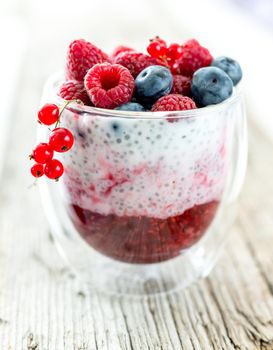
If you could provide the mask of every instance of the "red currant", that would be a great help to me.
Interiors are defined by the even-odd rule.
[[[174,61],[181,57],[182,53],[182,46],[178,44],[174,43],[170,45],[167,50],[167,54],[168,58],[172,61]]]
[[[165,56],[166,54],[167,49],[166,44],[162,43],[161,41],[155,40],[153,41],[151,41],[147,48],[147,52],[153,57],[157,58]]]
[[[166,47],[167,46],[166,41],[162,39],[158,36],[157,37],[156,35],[154,39],[150,39],[150,42],[155,41],[159,42],[160,43]]]
[[[43,124],[47,125],[51,125],[57,122],[59,118],[59,108],[57,105],[53,104],[45,104],[38,112],[38,120]]]
[[[57,128],[52,131],[52,133],[49,139],[49,144],[54,151],[59,152],[65,152],[69,150],[70,150],[73,145],[74,141],[74,138],[72,134],[68,129],[64,128]]]
[[[31,168],[31,173],[34,177],[38,178],[44,175],[44,166],[41,164],[35,163],[37,164],[34,164]]]
[[[62,175],[64,171],[64,169],[63,165],[60,161],[56,159],[53,159],[45,165],[44,172],[46,176],[50,179],[53,179],[58,180]]]
[[[168,66],[170,66],[170,69],[173,74],[177,74],[179,73],[178,68],[179,68],[179,64],[177,62],[173,62],[175,63],[172,63]]]
[[[37,145],[37,146],[33,151],[32,155],[30,157],[36,161],[38,163],[44,164],[50,161],[53,157],[54,152],[53,151],[49,145],[50,144],[45,143],[41,143]]]

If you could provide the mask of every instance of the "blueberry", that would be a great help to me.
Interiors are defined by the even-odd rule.
[[[120,106],[115,108],[116,110],[129,111],[145,111],[145,109],[141,104],[134,102],[128,102],[130,103],[126,103]]]
[[[214,58],[214,59],[211,64],[211,66],[217,67],[221,69],[225,72],[226,72],[233,82],[234,86],[235,85],[241,80],[242,76],[242,70],[239,63],[235,60],[231,58],[225,56],[221,56],[221,57]]]
[[[137,99],[145,105],[151,105],[158,99],[163,96],[169,94],[172,88],[173,80],[172,74],[169,69],[165,67],[157,65],[153,65],[155,66],[150,66],[146,68],[137,76],[135,80],[136,92]]]
[[[228,75],[224,71],[219,68],[215,67],[205,67],[197,70],[194,74],[192,80],[191,90],[194,100],[201,106],[205,106],[213,104],[217,104],[223,101],[229,97],[232,93],[233,89],[233,85],[232,81]]]

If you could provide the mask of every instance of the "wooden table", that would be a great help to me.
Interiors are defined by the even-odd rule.
[[[44,40],[39,44],[39,37],[35,35],[26,60],[13,110],[12,126],[4,171],[1,183],[0,200],[0,350],[101,350],[106,349],[113,350],[198,349],[202,350],[217,349],[273,349],[273,214],[273,191],[272,144],[254,123],[250,123],[250,152],[248,172],[240,203],[239,215],[230,235],[230,239],[225,251],[218,264],[208,278],[182,292],[168,295],[138,299],[108,297],[97,294],[84,287],[67,268],[55,250],[41,206],[37,188],[28,188],[32,181],[28,174],[29,163],[26,156],[34,143],[35,112],[37,108],[43,82],[46,76],[57,65],[49,57],[49,51],[42,51]],[[56,39],[55,45],[51,44],[51,50],[61,42]],[[177,31],[174,23],[169,31]]]

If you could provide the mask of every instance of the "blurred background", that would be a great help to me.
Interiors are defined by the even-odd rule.
[[[170,42],[181,42],[188,38],[195,37],[215,55],[228,55],[235,58],[241,63],[244,73],[244,87],[250,116],[257,120],[260,126],[273,138],[273,127],[271,111],[273,68],[273,0],[143,0],[133,1],[117,0],[113,1],[99,0],[79,0],[75,1],[63,0],[0,0],[0,31],[1,53],[0,58],[1,70],[0,99],[1,103],[0,156],[0,171],[3,166],[5,152],[11,131],[13,116],[22,114],[25,121],[17,132],[16,141],[20,143],[20,134],[28,134],[27,143],[23,147],[29,151],[34,141],[35,129],[35,117],[44,82],[50,74],[64,67],[66,50],[70,41],[77,38],[84,38],[109,52],[117,45],[123,44],[145,50],[149,38],[159,35]]]

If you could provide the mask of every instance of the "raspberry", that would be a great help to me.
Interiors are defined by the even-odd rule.
[[[143,70],[149,66],[154,65],[163,65],[163,63],[159,60],[157,58],[151,57],[142,53],[134,52],[125,52],[121,53],[115,58],[114,63],[119,64],[127,68],[130,72],[134,78]]]
[[[202,67],[209,66],[213,58],[209,51],[205,48],[201,46],[197,40],[191,39],[184,44],[182,48],[181,56],[176,62],[178,67],[176,73],[188,76],[190,76],[198,69]]]
[[[180,94],[185,96],[189,96],[190,95],[191,87],[191,78],[181,75],[173,75],[173,84],[172,88],[171,93],[176,94]]]
[[[195,103],[193,100],[186,96],[182,96],[178,94],[170,94],[160,98],[152,107],[152,111],[180,111],[184,110],[195,109],[196,107]]]
[[[82,101],[85,105],[90,105],[91,103],[84,86],[83,82],[81,82],[74,80],[70,80],[63,83],[60,88],[59,91],[58,95],[64,99],[67,100],[71,100],[78,99]]]
[[[67,56],[66,72],[66,76],[67,80],[75,80],[82,81],[87,71],[93,66],[98,63],[101,63],[107,61],[107,55],[94,45],[88,42],[83,39],[78,39],[80,40],[75,40],[70,43]]]
[[[133,94],[134,88],[134,79],[128,69],[118,64],[102,63],[103,64],[98,64],[92,67],[87,73],[84,80],[85,87],[90,98],[96,107],[113,109],[114,108],[130,101]]]
[[[135,50],[129,47],[120,45],[121,46],[117,46],[114,50],[111,55],[111,58],[115,58],[116,57],[121,53],[127,52],[131,52]]]

